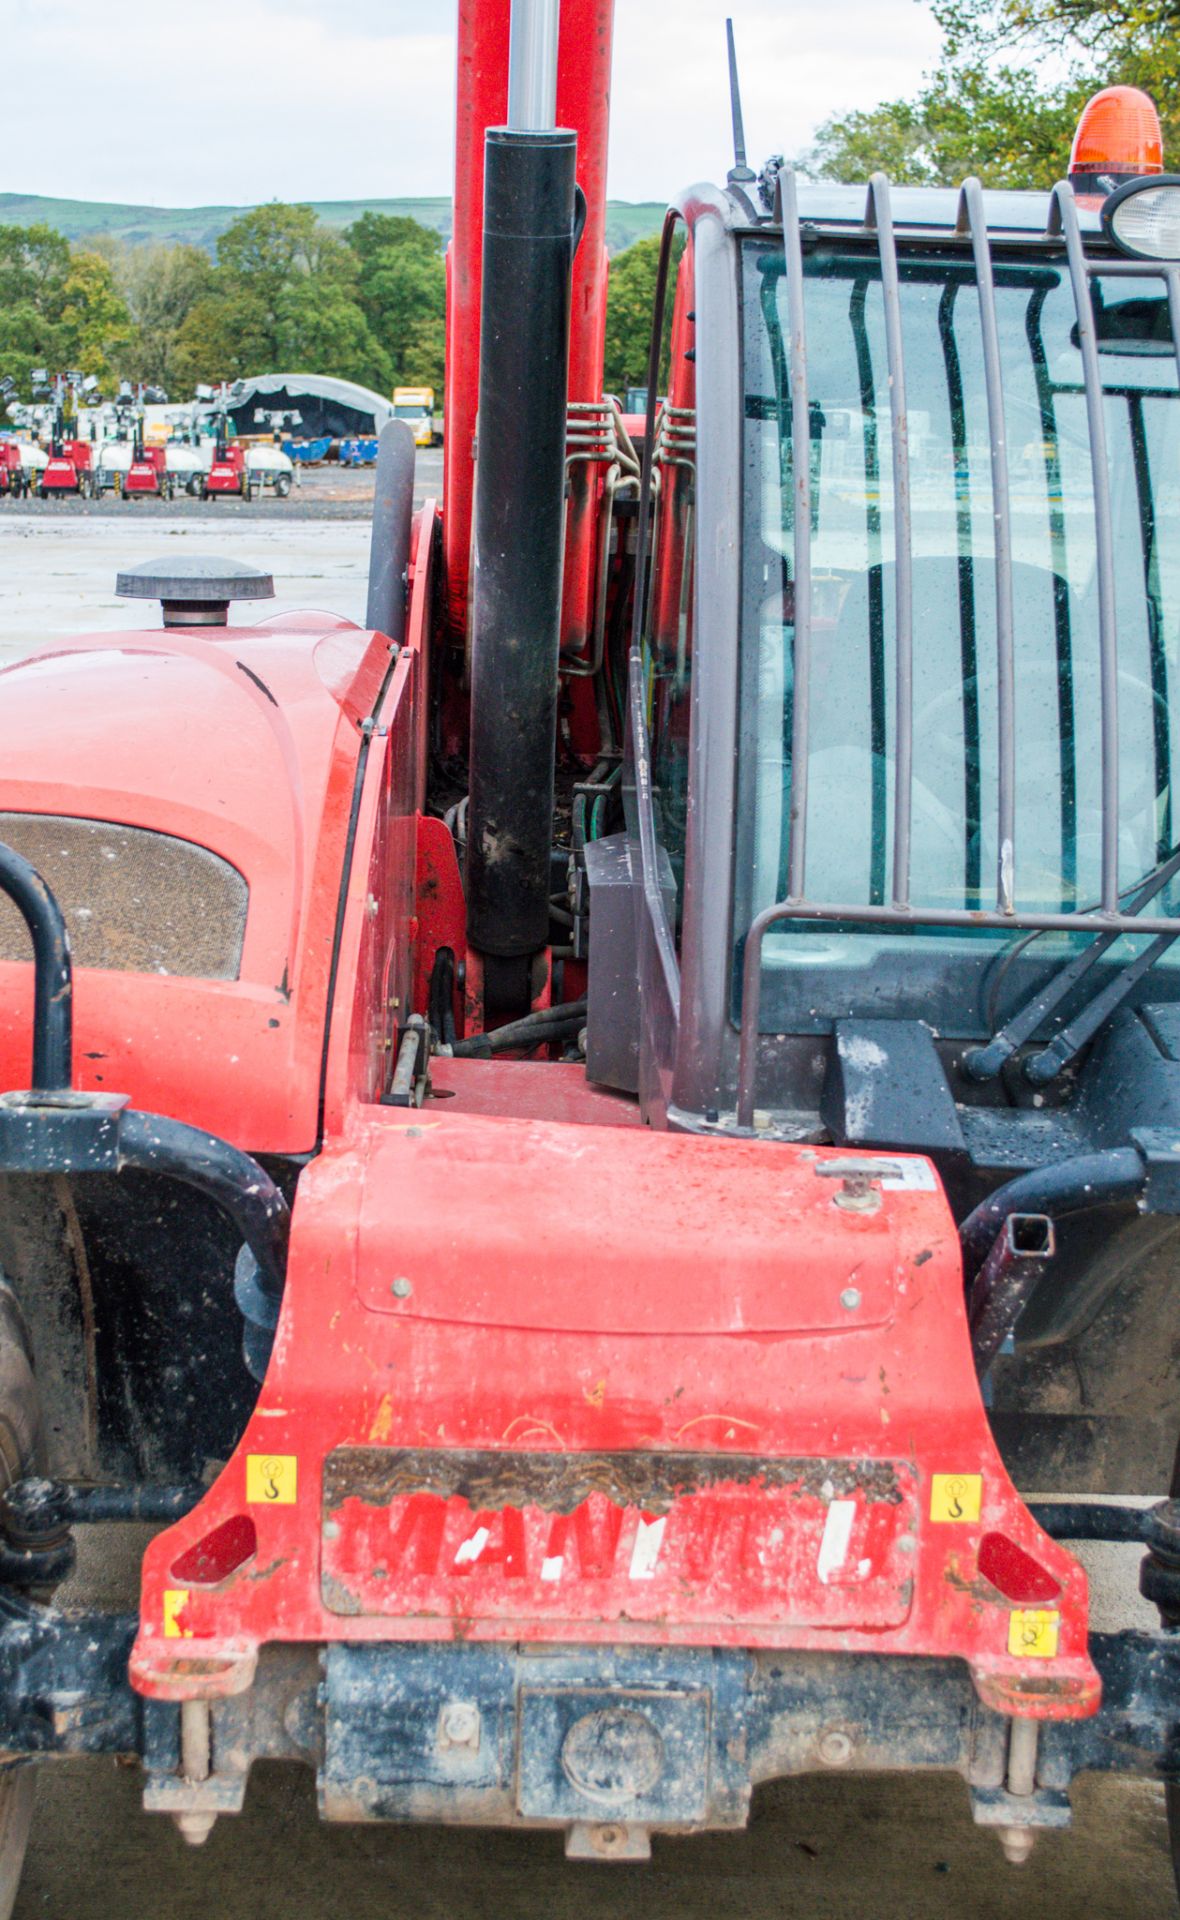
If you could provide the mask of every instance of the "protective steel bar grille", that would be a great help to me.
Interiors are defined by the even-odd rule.
[[[892,431],[896,611],[894,812],[889,900],[871,904],[809,900],[805,888],[812,637],[810,570],[812,472],[809,458],[792,457],[795,622],[786,898],[761,910],[750,923],[744,946],[737,1110],[738,1125],[751,1127],[754,1119],[764,936],[783,921],[841,922],[867,926],[1086,932],[1109,939],[1121,933],[1180,935],[1180,918],[1121,909],[1117,874],[1119,789],[1118,649],[1112,504],[1102,381],[1090,280],[1094,274],[1164,280],[1180,379],[1180,264],[1086,256],[1073,188],[1065,181],[1053,188],[1044,243],[1063,248],[1076,316],[1090,447],[1095,521],[1100,696],[1101,904],[1089,912],[1026,912],[1015,905],[1016,876],[1013,575],[1007,441],[992,252],[980,182],[972,177],[960,190],[956,235],[971,247],[979,300],[995,523],[997,698],[999,743],[997,772],[998,850],[994,908],[914,908],[910,900],[913,784],[912,515],[898,261],[889,180],[877,173],[869,184],[864,232],[876,239],[881,278]],[[794,174],[785,168],[779,177],[790,333],[791,427],[794,450],[808,447],[810,434],[802,235]],[[1152,887],[1135,896],[1142,905],[1160,890]]]

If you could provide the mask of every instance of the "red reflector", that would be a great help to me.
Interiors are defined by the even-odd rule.
[[[255,1555],[257,1548],[257,1535],[254,1521],[246,1515],[236,1515],[222,1523],[180,1556],[172,1566],[172,1578],[186,1586],[211,1586],[220,1584]]]
[[[1060,1592],[1060,1585],[1045,1568],[1019,1545],[998,1532],[989,1532],[981,1539],[978,1559],[979,1573],[1009,1601],[1017,1605],[1042,1604],[1056,1599]]]
[[[1101,90],[1088,101],[1079,119],[1069,163],[1069,178],[1081,191],[1091,185],[1103,193],[1126,179],[1163,172],[1162,136],[1158,114],[1150,97],[1140,89],[1123,84]]]

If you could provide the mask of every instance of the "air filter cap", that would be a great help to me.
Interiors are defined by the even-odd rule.
[[[172,557],[146,561],[117,574],[116,591],[117,596],[161,601],[164,627],[197,626],[226,626],[230,601],[274,598],[273,575],[246,564],[213,556],[187,555],[179,566]]]

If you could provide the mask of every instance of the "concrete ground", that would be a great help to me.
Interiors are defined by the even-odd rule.
[[[425,1828],[329,1827],[317,1824],[311,1775],[275,1762],[257,1767],[242,1816],[221,1822],[201,1850],[188,1849],[165,1817],[141,1813],[137,1770],[94,1761],[64,1764],[44,1776],[16,1920],[324,1920],[632,1920],[779,1920],[1079,1920],[1169,1920],[1175,1909],[1159,1794],[1138,1786],[1086,1778],[1078,1787],[1074,1830],[1043,1837],[1025,1867],[1007,1867],[995,1838],[971,1824],[965,1790],[956,1778],[809,1777],[762,1791],[747,1832],[655,1843],[652,1862],[638,1866],[567,1864],[559,1836]]]
[[[173,562],[186,552],[215,555],[268,568],[275,576],[276,597],[265,612],[322,607],[359,620],[364,616],[373,470],[309,469],[299,489],[284,502],[270,498],[251,503],[226,499],[212,505],[182,496],[172,503],[105,499],[100,502],[0,499],[0,666],[60,634],[159,625],[158,609],[115,598],[115,575],[121,569],[164,554]],[[442,452],[419,451],[415,501],[441,494]]]
[[[559,1836],[319,1825],[310,1776],[274,1763],[257,1768],[242,1816],[221,1821],[203,1850],[188,1849],[167,1819],[142,1814],[138,1770],[102,1760],[45,1767],[17,1920],[163,1920],[317,1920],[329,1914],[373,1920],[628,1920],[641,1907],[648,1920],[771,1920],[790,1912],[814,1920],[1147,1920],[1176,1916],[1160,1788],[1102,1775],[1078,1781],[1073,1828],[1041,1836],[1028,1866],[1008,1867],[993,1836],[972,1826],[965,1789],[956,1778],[814,1776],[760,1791],[748,1832],[683,1841],[656,1840],[653,1862],[645,1867],[566,1865]],[[147,504],[0,503],[0,666],[59,634],[155,625],[155,610],[114,598],[117,568],[160,554],[215,553],[265,566],[274,573],[277,599],[267,610],[320,606],[363,618],[371,474],[321,469],[288,502]],[[138,1533],[104,1528],[91,1535],[71,1600],[133,1607]],[[1154,1623],[1135,1595],[1138,1550],[1100,1547],[1085,1554],[1095,1589],[1095,1624],[1105,1629]],[[419,454],[418,499],[441,491],[441,455]]]

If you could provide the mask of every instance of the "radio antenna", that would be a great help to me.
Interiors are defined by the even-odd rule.
[[[727,18],[726,24],[734,154],[734,164],[727,176],[729,185],[741,185],[752,182],[757,178],[747,164],[742,110],[732,18]]]

